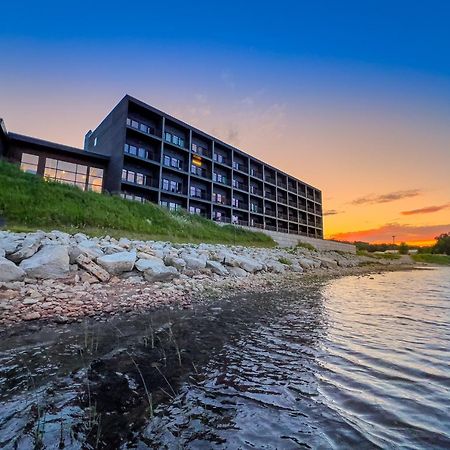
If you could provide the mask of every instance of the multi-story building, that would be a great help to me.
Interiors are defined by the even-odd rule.
[[[21,162],[23,169],[45,176],[74,184],[84,189],[105,190],[131,200],[143,202],[148,201],[156,203],[173,210],[182,208],[218,222],[231,223],[318,238],[323,238],[322,197],[320,190],[220,140],[134,98],[126,95],[94,131],[86,133],[84,150],[78,149],[6,132],[4,128],[3,135],[7,137],[5,146],[0,129],[0,148],[11,159]],[[69,171],[67,164],[72,164]]]

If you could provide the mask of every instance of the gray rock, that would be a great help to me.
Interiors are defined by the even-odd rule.
[[[132,270],[134,266],[136,259],[136,252],[131,252],[123,251],[123,252],[107,255],[97,258],[97,263],[105,269],[109,273],[113,275],[119,274],[123,272],[127,272]]]
[[[31,312],[29,313],[28,313],[23,316],[23,320],[28,321],[36,320],[40,318],[42,318],[41,317],[40,313],[36,312]]]
[[[16,251],[8,256],[10,260],[17,264],[23,260],[28,258],[34,255],[38,250],[41,244],[41,242],[44,236],[44,233],[40,233],[30,234],[24,239],[22,243]]]
[[[145,279],[150,282],[163,281],[168,281],[178,277],[179,274],[176,268],[172,266],[166,266],[153,260],[143,260],[147,262],[146,268],[143,272]]]
[[[200,270],[206,267],[206,263],[207,259],[204,255],[189,254],[185,253],[181,255],[181,257],[185,262],[186,264],[186,268],[192,270]]]
[[[252,273],[263,270],[263,265],[256,260],[250,258],[244,257],[238,257],[237,259],[239,267],[247,272]]]
[[[276,273],[284,273],[286,269],[286,267],[290,267],[283,264],[278,261],[272,260],[268,260],[270,261],[266,262],[266,266],[268,271]]]
[[[108,255],[116,253],[123,252],[124,251],[123,247],[113,244],[109,244],[111,245],[104,246],[103,249],[104,254]]]
[[[164,262],[161,258],[155,257],[148,257],[144,259],[138,259],[135,265],[135,266],[137,270],[142,272],[157,265],[165,266]]]
[[[212,272],[222,276],[226,276],[228,273],[228,271],[220,262],[211,260],[207,260],[206,265],[206,267],[211,269]]]
[[[322,256],[320,256],[321,266],[330,269],[337,268],[338,266],[337,262],[334,260],[333,259]]]
[[[67,246],[53,245],[44,246],[30,258],[22,261],[19,267],[23,269],[26,273],[27,277],[44,279],[59,278],[65,277],[69,272],[69,258]]]
[[[311,269],[315,267],[317,267],[317,262],[311,259],[303,257],[301,257],[297,259],[299,265],[304,269]]]
[[[166,265],[175,267],[177,270],[181,271],[185,269],[186,267],[186,261],[182,258],[172,255],[167,255],[164,259],[164,261]]]
[[[24,279],[26,274],[24,270],[17,266],[12,262],[5,258],[0,256],[0,282],[20,281]]]
[[[233,266],[228,269],[231,276],[238,277],[246,277],[248,276],[248,272],[243,269],[239,267],[233,267]]]
[[[0,248],[4,250],[6,255],[8,255],[14,253],[18,248],[21,243],[24,239],[22,236],[12,235],[7,235],[5,236],[0,238]]]
[[[0,249],[0,257],[5,257],[6,253],[5,249],[1,248]]]

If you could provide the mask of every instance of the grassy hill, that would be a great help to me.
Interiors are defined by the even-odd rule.
[[[152,203],[142,204],[126,200],[119,197],[91,192],[84,192],[77,188],[65,184],[45,181],[39,177],[24,173],[16,166],[0,160],[0,213],[7,221],[6,229],[21,231],[26,231],[39,229],[46,230],[58,229],[72,233],[83,232],[92,236],[110,235],[116,237],[124,236],[139,239],[197,243],[202,242],[262,246],[269,247],[275,245],[274,241],[265,234],[248,231],[230,225],[220,226],[209,220],[183,212],[172,213],[167,210]]]

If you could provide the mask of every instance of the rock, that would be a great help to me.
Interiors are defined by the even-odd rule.
[[[138,271],[142,272],[157,265],[160,265],[165,266],[164,261],[160,258],[154,257],[150,257],[152,258],[141,259],[137,260],[135,266]]]
[[[238,277],[246,277],[248,276],[248,272],[243,269],[239,267],[231,267],[228,269],[231,276]]]
[[[15,265],[14,263],[3,257],[0,257],[0,282],[4,282],[21,281],[25,278],[25,271],[21,268]]]
[[[122,246],[111,244],[104,247],[103,246],[103,250],[104,254],[108,255],[116,253],[123,252],[124,250]]]
[[[172,266],[166,266],[162,263],[155,260],[140,260],[146,262],[145,268],[143,272],[145,280],[150,282],[163,281],[168,281],[179,276],[179,274],[176,268]]]
[[[321,264],[321,266],[326,268],[329,269],[337,268],[338,266],[337,262],[334,260],[333,259],[322,256],[319,257]]]
[[[239,267],[247,272],[252,273],[263,270],[263,265],[257,261],[253,259],[245,257],[238,257],[237,259],[238,265]]]
[[[69,322],[69,318],[67,316],[61,315],[57,315],[56,317],[55,315],[54,321],[59,324],[64,324]]]
[[[307,258],[301,257],[297,260],[299,265],[304,269],[313,269],[311,268],[317,267],[317,262],[314,261],[314,260]]]
[[[6,256],[6,252],[5,249],[1,248],[0,249],[0,257],[4,257]]]
[[[175,267],[177,270],[182,271],[186,268],[186,261],[182,258],[172,255],[167,255],[164,259],[164,261],[166,265]]]
[[[8,235],[0,238],[0,248],[4,250],[5,251],[5,255],[8,255],[14,253],[18,248],[21,243],[24,239],[23,237],[20,237],[16,235]]]
[[[71,247],[69,250],[70,263],[72,264],[76,263],[76,258],[81,254],[87,255],[90,259],[94,260],[99,257],[104,256],[103,251],[99,248],[97,244],[87,240],[76,245]]]
[[[211,269],[212,272],[222,276],[224,276],[228,275],[228,271],[220,262],[212,260],[207,260],[206,265],[206,267]]]
[[[41,318],[41,317],[40,313],[36,312],[29,312],[22,316],[23,320],[28,321],[36,320]]]
[[[224,250],[220,250],[216,255],[217,260],[221,262],[222,264],[233,267],[237,267],[239,265],[238,261],[237,256],[230,252]]]
[[[123,272],[127,272],[132,270],[134,266],[136,259],[136,252],[131,252],[123,251],[123,252],[107,255],[97,258],[97,263],[105,269],[109,273],[113,275],[119,274]]]
[[[69,272],[69,260],[68,249],[66,246],[58,245],[47,245],[44,246],[30,258],[22,261],[19,267],[25,271],[28,277],[46,279],[54,278],[55,279],[65,277]]]
[[[75,259],[78,265],[97,278],[103,282],[109,281],[110,277],[109,273],[97,264],[93,262],[90,258],[83,254],[81,254]]]
[[[266,266],[268,271],[276,273],[284,273],[286,269],[286,267],[290,267],[291,266],[286,266],[278,261],[270,260],[267,263],[266,261]]]
[[[130,248],[131,242],[129,239],[125,238],[120,238],[118,244],[122,249],[125,248],[127,249]]]
[[[185,261],[186,265],[186,268],[192,270],[199,270],[205,268],[207,259],[204,255],[201,255],[189,254],[186,253],[181,255],[181,258]]]
[[[295,262],[290,266],[291,270],[291,271],[299,273],[303,273],[304,270],[303,269],[297,262]]]

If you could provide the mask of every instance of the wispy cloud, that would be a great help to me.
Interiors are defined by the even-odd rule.
[[[386,224],[381,227],[335,234],[331,237],[332,239],[348,241],[352,242],[356,241],[377,242],[392,242],[392,236],[396,236],[396,242],[421,242],[432,241],[437,235],[450,231],[450,224],[435,225],[429,226],[416,226],[393,223],[391,224]]]
[[[402,215],[412,215],[421,214],[432,213],[437,212],[450,207],[450,203],[446,203],[448,204],[434,206],[430,206],[412,210],[404,211],[401,212]]]
[[[346,212],[344,211],[340,211],[333,209],[329,210],[324,211],[323,215],[326,216],[331,215],[335,215],[340,214]]]
[[[422,191],[419,189],[413,189],[407,190],[397,191],[379,195],[373,194],[361,197],[356,199],[351,202],[353,205],[374,204],[387,203],[401,199],[415,197],[421,195]]]

